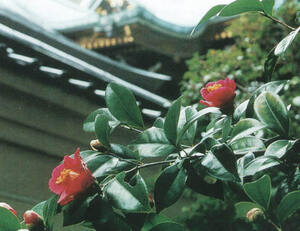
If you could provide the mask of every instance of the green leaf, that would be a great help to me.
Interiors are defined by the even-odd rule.
[[[137,160],[139,159],[139,155],[138,152],[134,151],[133,151],[127,147],[123,145],[115,144],[111,144],[111,149],[113,153],[117,154],[118,157],[125,159],[137,159]]]
[[[163,130],[163,129],[153,127],[151,128],[146,130],[139,135],[138,138],[131,143],[130,146],[131,147],[138,151],[140,157],[158,157],[165,156],[172,153],[176,151],[176,147],[170,143],[165,134]]]
[[[109,110],[112,114],[116,118],[122,122],[131,126],[142,128],[144,127],[144,125],[141,113],[137,105],[136,100],[134,96],[131,91],[130,91],[126,88],[118,84],[114,83],[110,83],[106,88],[105,97],[106,104]]]
[[[260,94],[254,103],[254,109],[256,114],[260,121],[261,121],[265,124],[272,130],[283,136],[287,137],[289,132],[289,122],[288,113],[286,108],[284,104],[278,95],[276,95],[270,92],[265,92],[261,94]]]
[[[237,163],[238,173],[241,179],[243,180],[243,178],[245,175],[245,169],[248,164],[253,160],[255,159],[254,153],[250,152],[248,153],[237,160]]]
[[[105,114],[101,114],[97,116],[95,122],[95,130],[97,138],[104,147],[108,148],[110,145],[109,139],[110,137],[111,129],[109,125],[109,119]]]
[[[110,155],[100,154],[96,154],[86,159],[85,161],[88,167],[92,173],[95,178],[101,179],[111,174],[116,174],[122,171],[131,169],[131,168],[135,166],[134,164]]]
[[[244,115],[245,117],[245,113],[249,102],[249,100],[247,100],[245,101],[239,105],[238,105],[234,111],[233,118],[234,121],[239,121]]]
[[[47,201],[43,201],[39,203],[32,208],[32,210],[36,212],[37,214],[43,218],[43,209]]]
[[[115,117],[111,114],[107,108],[102,108],[98,109],[89,114],[89,115],[85,120],[83,124],[83,130],[87,132],[95,132],[95,120],[97,116],[97,115],[104,114],[109,118],[110,124],[113,128],[114,127],[118,126],[119,123]]]
[[[276,56],[274,53],[275,48],[273,48],[269,53],[266,60],[264,64],[264,78],[265,82],[269,82],[271,80],[273,72],[274,72],[275,68],[276,65],[279,58],[279,56]]]
[[[300,191],[293,191],[295,192],[288,193],[280,202],[276,210],[276,214],[280,224],[283,224],[284,221],[298,209],[300,208],[300,199],[299,201],[300,195]]]
[[[264,125],[260,122],[254,119],[247,118],[241,120],[233,127],[232,134],[232,138],[231,142],[232,142],[242,137],[248,136],[266,127],[265,125]]]
[[[200,166],[201,161],[200,160],[196,161],[192,164],[195,166],[189,166],[188,169],[188,178],[186,184],[189,188],[190,188],[195,192],[211,197],[217,198],[222,200],[224,197],[223,185],[222,182],[212,177],[208,176],[205,173],[204,167]],[[210,182],[206,179],[212,179],[216,182]]]
[[[177,144],[180,143],[181,140],[186,131],[197,121],[201,119],[204,116],[210,113],[221,114],[221,112],[218,108],[214,107],[209,107],[204,109],[203,109],[199,111],[195,114],[188,120],[180,131],[177,137]]]
[[[261,2],[263,6],[264,10],[264,11],[266,14],[271,16],[273,12],[273,8],[274,6],[275,0],[262,0]]]
[[[169,167],[165,168],[158,178],[155,183],[154,196],[157,213],[173,204],[179,199],[183,192],[187,178],[187,171],[182,165],[182,163],[178,163],[180,164],[175,164]]]
[[[97,230],[114,231],[131,231],[131,229],[123,217],[115,212],[109,202],[103,199],[98,195],[90,202],[89,207],[86,214],[86,220],[90,221],[92,222],[87,222],[83,223],[83,225]]]
[[[261,207],[257,204],[250,202],[238,202],[240,203],[236,203],[235,206],[236,212],[236,216],[242,218],[246,218],[247,213],[252,209],[255,208],[260,208],[261,210]]]
[[[210,19],[218,14],[226,5],[222,4],[218,5],[217,5],[213,7],[202,17],[200,21],[197,25],[193,30],[191,33],[191,35],[195,34],[199,30],[203,23],[208,21]]]
[[[258,138],[251,136],[245,136],[247,137],[243,137],[236,140],[231,143],[231,147],[233,150],[235,154],[244,154],[250,152],[266,151],[265,150],[265,146],[263,142]]]
[[[160,117],[158,117],[153,124],[153,127],[159,128],[163,129],[164,127],[164,119]]]
[[[16,231],[21,228],[20,223],[20,222],[17,217],[12,212],[5,208],[1,207],[0,208],[0,231]]]
[[[224,144],[218,144],[214,146],[213,146],[211,150],[212,153],[218,160],[226,170],[235,176],[236,176],[238,180],[239,178],[237,171],[236,158],[234,154],[228,145]]]
[[[58,195],[53,195],[55,196],[50,197],[46,202],[43,207],[43,216],[47,231],[48,230],[52,230],[53,226],[53,218],[58,212],[58,205],[57,201],[58,199]]]
[[[172,222],[165,222],[167,223],[162,223],[157,225],[153,227],[150,231],[166,231],[170,230],[175,231],[184,231],[184,229],[182,225]]]
[[[283,55],[287,49],[291,44],[294,40],[300,30],[300,27],[299,27],[294,31],[290,32],[290,34],[288,35],[282,40],[281,41],[276,47],[274,51],[274,55],[279,56]]]
[[[148,191],[145,183],[143,179],[140,175],[137,175],[136,180],[136,184],[133,186],[128,183],[124,181],[125,176],[124,172],[120,173],[112,180],[106,185],[103,191],[107,198],[114,207],[128,213],[145,212],[149,212],[151,209],[148,198]]]
[[[281,158],[291,149],[293,148],[293,146],[296,142],[297,141],[287,140],[277,140],[269,145],[266,150],[264,155],[267,156],[274,156],[280,159]]]
[[[284,87],[287,82],[286,80],[282,80],[278,81],[273,81],[265,84],[258,88],[258,89],[254,91],[251,97],[247,106],[246,112],[246,116],[247,118],[251,118],[254,117],[254,113],[253,106],[255,100],[258,96],[260,94],[263,92],[268,91],[278,94]]]
[[[188,121],[198,112],[193,107],[189,106],[190,107],[187,107],[182,110],[181,110],[178,123],[177,133],[178,135],[183,128],[187,121]],[[185,133],[182,138],[181,141],[181,143],[188,145],[193,145],[194,140],[197,128],[197,122],[194,122]]]
[[[89,206],[90,202],[92,201],[94,197],[87,197],[89,198],[79,199],[75,200],[68,203],[68,204],[63,207],[63,226],[67,226],[79,223],[85,220],[86,216]]]
[[[167,113],[164,124],[164,131],[166,136],[170,142],[174,144],[176,143],[177,135],[177,129],[179,118],[181,106],[181,99],[179,98],[173,102]]]
[[[202,158],[201,162],[203,166],[207,168],[207,173],[213,177],[219,179],[223,181],[236,181],[237,179],[237,177],[235,176],[223,167],[223,166],[215,156],[210,152],[209,152]]]
[[[267,169],[276,166],[280,164],[280,163],[279,159],[271,156],[261,156],[253,160],[247,165],[245,169],[244,176],[252,176],[256,174],[256,173]]]
[[[264,9],[262,3],[258,0],[237,0],[233,2],[224,7],[220,13],[219,16],[231,16],[247,12],[256,11],[260,12],[265,10]]]
[[[269,176],[268,175],[264,175],[264,176],[257,180],[253,182],[244,184],[244,190],[251,200],[262,206],[265,210],[267,210],[269,206],[271,197],[271,180]]]
[[[232,129],[231,128],[232,119],[231,116],[227,116],[227,118],[226,116],[223,123],[222,132],[222,140],[224,143],[227,139]]]

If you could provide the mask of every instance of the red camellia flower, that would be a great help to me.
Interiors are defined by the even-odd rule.
[[[0,207],[2,207],[9,210],[15,215],[17,216],[17,214],[16,210],[14,210],[11,206],[6,203],[2,202],[0,202]]]
[[[205,87],[201,89],[201,93],[202,97],[204,99],[199,102],[207,106],[214,107],[223,108],[232,107],[233,105],[233,101],[235,97],[235,90],[236,86],[234,80],[231,80],[227,78],[224,80],[220,80],[216,82],[211,82],[207,83]]]
[[[55,168],[52,172],[52,177],[49,181],[49,186],[50,190],[59,195],[60,195],[58,202],[61,205],[65,205],[69,202],[75,199],[75,197],[85,191],[90,185],[94,183],[94,178],[91,173],[91,172],[83,161],[80,155],[80,150],[78,147],[72,159],[69,155],[64,157],[64,162]]]

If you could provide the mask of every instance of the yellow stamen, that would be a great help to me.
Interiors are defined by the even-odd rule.
[[[79,174],[77,172],[73,171],[70,169],[63,169],[63,171],[61,171],[60,176],[57,178],[55,183],[58,184],[62,183],[68,179],[69,179],[73,180],[79,176]]]
[[[207,87],[207,91],[209,92],[214,91],[220,88],[221,86],[222,88],[222,85],[217,83],[214,84],[214,85]]]

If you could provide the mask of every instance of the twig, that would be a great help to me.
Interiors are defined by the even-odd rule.
[[[125,171],[125,173],[127,173],[138,170],[143,168],[159,165],[168,164],[176,161],[176,159],[172,160],[168,160],[155,162],[141,165],[137,165],[137,166],[129,170]]]
[[[126,125],[120,125],[120,127],[130,130],[140,133],[144,132],[143,131],[135,128],[130,127]]]
[[[272,20],[276,23],[278,23],[287,28],[293,31],[297,29],[288,25],[284,22],[280,21],[272,16],[268,15],[264,13],[261,13],[262,15]]]

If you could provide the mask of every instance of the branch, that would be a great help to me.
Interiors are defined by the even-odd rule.
[[[276,23],[278,23],[287,28],[290,30],[294,31],[295,30],[297,29],[288,25],[284,22],[280,21],[272,16],[268,15],[264,13],[261,13],[262,15],[272,20]]]
[[[138,133],[142,133],[144,131],[134,128],[130,127],[126,125],[120,125],[120,127],[130,130],[134,131]]]

